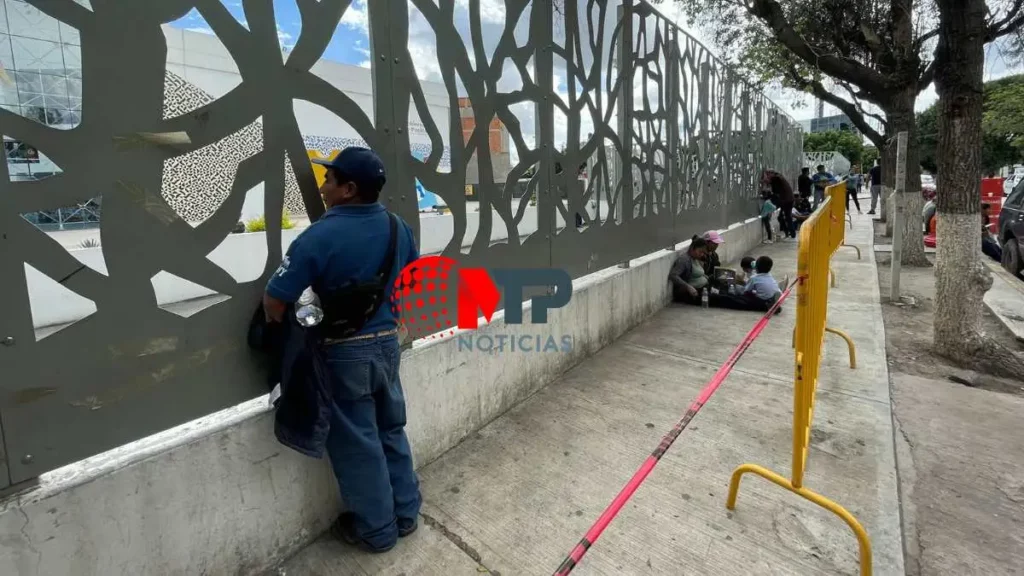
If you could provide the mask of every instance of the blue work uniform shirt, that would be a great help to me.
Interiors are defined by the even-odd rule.
[[[390,222],[384,206],[379,203],[336,206],[330,209],[316,222],[312,224],[292,242],[281,264],[268,283],[266,291],[270,296],[288,303],[295,303],[303,291],[310,285],[318,295],[326,294],[350,283],[371,280],[380,267],[389,244]],[[397,275],[406,265],[420,257],[412,231],[400,218],[400,224],[396,229],[396,257],[384,297],[390,297],[390,287]],[[355,336],[397,328],[397,321],[386,301]]]

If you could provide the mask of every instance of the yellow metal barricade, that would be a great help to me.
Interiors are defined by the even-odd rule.
[[[799,238],[796,328],[794,336],[795,358],[794,406],[792,444],[792,467],[789,479],[756,464],[743,464],[736,469],[731,477],[727,506],[730,510],[735,508],[741,478],[744,473],[754,473],[836,514],[850,526],[859,542],[861,574],[867,576],[872,573],[870,543],[867,533],[854,516],[838,504],[810,490],[803,485],[810,440],[816,390],[825,334],[831,332],[842,336],[848,344],[851,358],[851,368],[856,367],[852,340],[845,333],[826,326],[829,288],[830,258],[842,244],[845,234],[845,184],[829,187],[825,203],[801,226]]]
[[[831,198],[831,202],[832,240],[834,247],[832,253],[836,252],[839,247],[846,247],[856,249],[858,261],[861,259],[861,252],[858,246],[845,244],[845,225],[847,222],[852,230],[852,216],[846,212],[846,185],[844,181],[826,188],[826,197]],[[833,274],[832,281],[832,287],[835,287],[836,278]]]

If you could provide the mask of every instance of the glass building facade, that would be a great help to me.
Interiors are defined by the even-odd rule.
[[[0,108],[57,129],[72,129],[82,121],[82,86],[80,38],[77,30],[49,16],[21,0],[0,0]],[[36,149],[32,143],[14,140],[4,135],[4,147],[11,181],[20,181],[42,179],[59,173],[60,169],[46,158],[45,151]],[[67,225],[94,225],[99,219],[99,199],[81,205],[26,215],[27,219],[44,228],[63,228]]]
[[[810,120],[810,132],[814,133],[839,130],[848,131],[859,133],[859,131],[849,118],[844,114],[840,114],[819,118],[814,118]]]

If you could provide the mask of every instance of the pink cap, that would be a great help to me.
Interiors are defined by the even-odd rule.
[[[708,231],[703,234],[704,240],[711,242],[715,244],[723,244],[724,240],[720,234],[716,231]]]

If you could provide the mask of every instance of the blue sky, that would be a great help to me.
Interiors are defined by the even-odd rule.
[[[368,60],[368,46],[366,0],[354,0],[337,29],[324,55],[326,59],[342,63],[356,65],[365,64]],[[278,29],[278,35],[283,49],[288,50],[293,46],[301,31],[301,19],[295,0],[274,0],[275,13]],[[196,10],[192,10],[188,15],[170,24],[174,27],[196,31],[211,33],[209,26]],[[247,24],[241,0],[222,0],[222,3],[241,24]]]
[[[367,0],[354,0],[346,11],[324,55],[325,59],[352,65],[369,66],[369,40],[367,30]],[[411,12],[409,46],[419,77],[424,80],[441,81],[436,52],[436,40],[430,27],[413,8]],[[301,21],[295,0],[273,0],[282,48],[286,50],[293,46],[301,31]],[[809,118],[814,114],[814,101],[802,93],[786,89],[768,90],[768,96],[793,117],[798,119]],[[504,0],[480,0],[483,35],[487,44],[495,42],[504,26],[505,11]],[[985,74],[986,80],[1024,71],[1021,66],[1008,66],[1001,46],[993,45],[986,50]],[[179,28],[209,32],[209,28],[197,11],[193,11],[171,25]],[[464,41],[468,40],[468,0],[456,0],[456,20]],[[685,29],[685,18],[676,2],[663,2],[657,7],[666,17]],[[241,0],[220,0],[240,23],[246,23]],[[919,96],[916,109],[922,110],[938,100],[933,87],[929,87]],[[528,31],[528,23],[524,20],[516,26],[517,40],[522,44]],[[558,92],[565,94],[564,70],[561,76],[556,69],[555,85]],[[532,121],[532,111],[522,106],[521,120]],[[519,86],[507,85],[501,87],[506,90],[517,89],[522,84],[510,79]],[[690,30],[690,34],[702,41],[705,35]],[[826,106],[826,114],[837,113],[831,106]],[[382,2],[403,0],[371,0]]]

